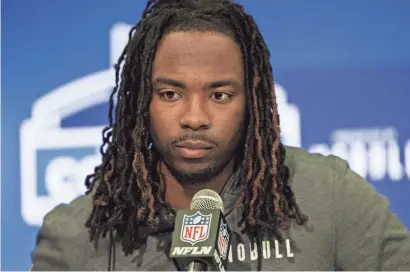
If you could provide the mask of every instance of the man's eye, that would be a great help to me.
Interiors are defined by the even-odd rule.
[[[180,98],[180,94],[179,96],[176,92],[171,91],[168,91],[161,93],[161,95],[164,99],[169,100],[175,100],[179,98]]]
[[[224,101],[222,102],[229,100],[232,96],[231,94],[220,92],[216,92],[212,95],[213,96],[211,97],[217,101]]]

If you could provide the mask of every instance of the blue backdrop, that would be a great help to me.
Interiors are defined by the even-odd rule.
[[[111,67],[126,39],[129,25],[135,23],[140,17],[145,1],[120,0],[56,1],[2,0],[2,143],[1,244],[2,270],[24,270],[30,267],[30,254],[35,244],[35,238],[44,214],[61,202],[67,202],[84,192],[84,174],[90,172],[99,159],[96,149],[100,143],[100,129],[107,121],[107,97],[114,83]],[[410,227],[410,34],[410,0],[313,1],[249,1],[240,1],[255,18],[271,50],[282,121],[284,142],[289,145],[300,146],[310,151],[336,154],[348,160],[353,168],[390,199],[393,211]]]

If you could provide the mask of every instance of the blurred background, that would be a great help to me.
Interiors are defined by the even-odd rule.
[[[99,0],[35,0],[2,0],[2,97],[1,232],[2,270],[27,270],[31,264],[30,254],[35,245],[35,239],[44,215],[59,203],[70,201],[84,192],[84,178],[100,160],[97,150],[101,142],[100,130],[107,121],[107,100],[114,83],[112,66],[126,42],[129,28],[138,21],[145,4],[143,0],[121,0],[117,1]],[[270,49],[279,102],[284,144],[302,147],[312,152],[337,155],[349,161],[350,166],[390,200],[392,209],[410,229],[410,0],[351,0],[339,1],[317,0],[305,1],[239,0],[254,17]]]

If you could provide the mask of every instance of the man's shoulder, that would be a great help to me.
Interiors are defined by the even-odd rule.
[[[76,225],[76,222],[83,222],[83,224],[79,224],[83,227],[89,214],[91,213],[92,209],[92,196],[88,195],[81,195],[73,200],[69,203],[63,203],[58,205],[49,212],[44,218],[43,224],[55,224],[55,223],[59,224],[63,224],[69,226]]]
[[[314,188],[315,188],[315,193],[329,193],[334,191],[336,186],[340,186],[344,181],[344,176],[348,173],[353,173],[347,161],[335,155],[325,155],[317,153],[310,153],[303,149],[292,147],[286,147],[286,157],[285,164],[289,170],[289,177],[291,185],[298,191],[302,191],[307,192]]]
[[[325,155],[318,153],[310,153],[302,148],[292,147],[286,146],[286,157],[285,164],[289,167],[291,171],[304,171],[309,170],[309,172],[313,173],[318,170],[322,174],[327,172],[332,173],[336,172],[345,171],[349,168],[348,163],[343,159],[339,157],[332,155]]]
[[[76,198],[69,203],[63,203],[58,205],[45,215],[41,231],[49,233],[55,241],[61,241],[63,242],[69,239],[71,243],[76,242],[76,240],[88,240],[88,233],[85,224],[92,210],[92,197],[89,195],[83,195]]]
[[[68,270],[75,269],[86,263],[93,254],[93,247],[89,240],[89,233],[85,224],[92,210],[92,196],[88,195],[84,195],[78,197],[69,203],[58,205],[45,215],[42,225],[37,236],[36,246],[32,254],[33,270]]]

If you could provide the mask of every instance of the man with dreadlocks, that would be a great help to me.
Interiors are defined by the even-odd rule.
[[[228,270],[410,270],[410,235],[394,214],[389,212],[388,201],[337,157],[310,154],[300,149],[285,147],[280,140],[280,126],[268,49],[252,17],[244,12],[243,7],[228,0],[149,0],[140,22],[131,29],[128,42],[116,66],[116,86],[110,98],[109,123],[103,132],[102,163],[86,178],[87,194],[68,204],[59,205],[45,217],[32,257],[34,270],[176,270],[173,262],[168,258],[175,211],[188,208],[193,195],[204,187],[220,193],[224,203],[225,216],[234,235],[229,253]],[[114,95],[118,102],[114,107]]]

